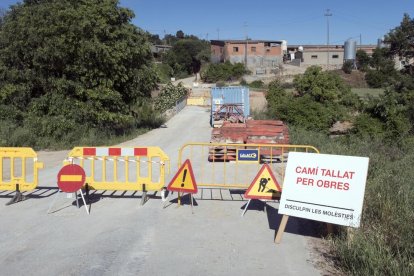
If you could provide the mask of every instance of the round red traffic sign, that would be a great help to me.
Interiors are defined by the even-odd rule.
[[[80,166],[75,164],[71,164],[63,167],[59,172],[57,178],[57,184],[61,191],[68,193],[73,193],[77,191],[84,185],[86,177],[84,169]]]

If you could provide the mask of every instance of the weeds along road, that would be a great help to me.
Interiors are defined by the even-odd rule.
[[[28,200],[9,206],[3,205],[10,199],[5,192],[0,192],[0,262],[2,275],[224,275],[320,275],[312,264],[308,246],[308,237],[314,225],[308,222],[291,218],[281,244],[277,246],[273,243],[275,231],[280,221],[276,203],[270,203],[265,214],[260,203],[252,206],[243,219],[239,216],[246,201],[225,196],[228,191],[223,191],[224,201],[217,190],[207,191],[212,197],[201,199],[199,194],[195,196],[196,202],[193,215],[188,205],[177,208],[175,203],[164,209],[161,199],[152,198],[143,206],[139,206],[141,193],[123,192],[96,191],[97,196],[91,206],[91,214],[87,215],[84,209],[77,209],[72,199],[68,199],[61,195],[55,206],[61,210],[48,215],[47,210],[55,195],[56,175],[61,167],[60,162],[54,166],[49,164],[40,173],[39,189],[34,192]],[[210,141],[209,110],[199,107],[187,107],[166,123],[167,127],[154,130],[122,145],[127,146],[159,146],[170,156],[172,167],[168,182],[177,170],[178,149],[185,143],[191,141],[206,142]],[[40,155],[42,162],[55,162],[57,158],[51,153]]]

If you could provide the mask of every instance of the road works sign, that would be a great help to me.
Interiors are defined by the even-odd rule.
[[[167,188],[170,191],[174,191],[186,193],[197,193],[197,187],[190,160],[188,159],[187,159],[180,168],[177,173],[170,182]]]
[[[258,149],[238,149],[237,152],[237,161],[252,162],[258,162],[259,160],[259,156]]]
[[[281,191],[281,188],[274,175],[269,165],[268,164],[264,164],[247,190],[244,195],[245,198],[252,199],[276,199]]]
[[[73,193],[77,191],[84,185],[86,176],[85,177],[85,172],[83,168],[78,165],[74,164],[70,164],[63,167],[62,168],[59,172],[57,178],[57,183],[60,189],[64,192],[69,193]]]
[[[352,227],[359,227],[368,168],[369,158],[363,157],[345,156],[321,154],[290,152],[287,165],[280,204],[279,213],[283,214]]]

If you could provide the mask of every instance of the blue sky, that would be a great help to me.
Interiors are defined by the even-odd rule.
[[[329,7],[333,16],[329,18],[330,26],[330,44],[342,44],[347,38],[353,38],[358,41],[361,34],[363,44],[376,44],[377,39],[381,37],[391,29],[399,25],[405,12],[414,18],[414,1],[356,0],[313,0],[279,1],[271,0],[253,1],[212,0],[206,1],[172,0],[121,0],[121,6],[127,7],[133,10],[136,16],[133,20],[134,24],[143,29],[158,34],[163,37],[164,33],[175,34],[178,29],[187,34],[193,34],[205,39],[243,39],[246,33],[252,39],[287,40],[289,44],[326,44],[327,38],[327,18],[323,15]],[[17,1],[1,0],[0,7],[5,8]]]

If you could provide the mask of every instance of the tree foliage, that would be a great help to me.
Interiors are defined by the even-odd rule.
[[[359,103],[358,99],[351,91],[350,87],[346,85],[338,75],[330,72],[324,72],[320,66],[312,66],[307,69],[303,75],[297,75],[294,79],[294,86],[300,96],[308,95],[316,101],[322,103],[338,103],[353,106],[357,106]]]
[[[176,102],[186,96],[188,92],[186,88],[183,86],[181,82],[177,85],[175,86],[170,82],[169,81],[162,89],[160,93],[156,99],[155,100],[155,106],[156,110],[161,110],[159,111],[164,112],[169,109],[175,106]]]
[[[354,66],[354,62],[349,60],[348,60],[344,62],[342,68],[343,72],[347,74],[351,74]]]
[[[246,69],[243,63],[239,63],[233,64],[228,61],[224,63],[214,64],[209,64],[207,68],[202,72],[201,77],[203,81],[207,82],[212,83],[220,81],[226,81],[239,79],[245,74],[250,73]]]
[[[210,44],[206,41],[201,40],[192,38],[182,38],[175,43],[170,51],[167,52],[163,57],[163,62],[169,65],[174,71],[174,75],[178,76],[179,74],[183,72],[187,74],[193,74],[199,72],[202,64],[208,62],[210,59]]]
[[[266,97],[268,104],[268,112],[271,117],[279,119],[296,126],[307,129],[316,130],[327,133],[329,129],[335,122],[348,119],[350,111],[354,110],[359,102],[356,96],[351,93],[343,83],[341,79],[338,79],[329,73],[321,71],[320,67],[309,67],[303,76],[295,79],[296,94],[287,93],[279,81],[274,81],[269,84],[269,89]],[[348,94],[350,99],[348,101]]]
[[[368,69],[370,61],[370,57],[369,56],[366,52],[361,49],[359,49],[356,53],[356,58],[357,68],[361,71],[365,71]]]
[[[412,58],[414,58],[414,20],[410,18],[409,14],[404,14],[402,21],[399,26],[398,26],[388,33],[386,37],[385,36],[385,41],[390,45],[389,52],[391,56],[396,56],[407,65],[410,69],[410,73],[413,77],[414,72],[413,67],[410,63]]]
[[[1,119],[11,121],[18,126],[30,129],[39,137],[53,137],[60,140],[69,133],[90,128],[94,128],[116,133],[135,126],[136,114],[130,111],[141,98],[148,98],[152,89],[156,86],[157,78],[151,62],[151,53],[147,37],[142,31],[130,23],[134,15],[131,10],[120,7],[117,0],[51,1],[27,1],[12,6],[4,18],[0,28],[0,105],[2,111],[8,110],[12,113],[0,112]]]

